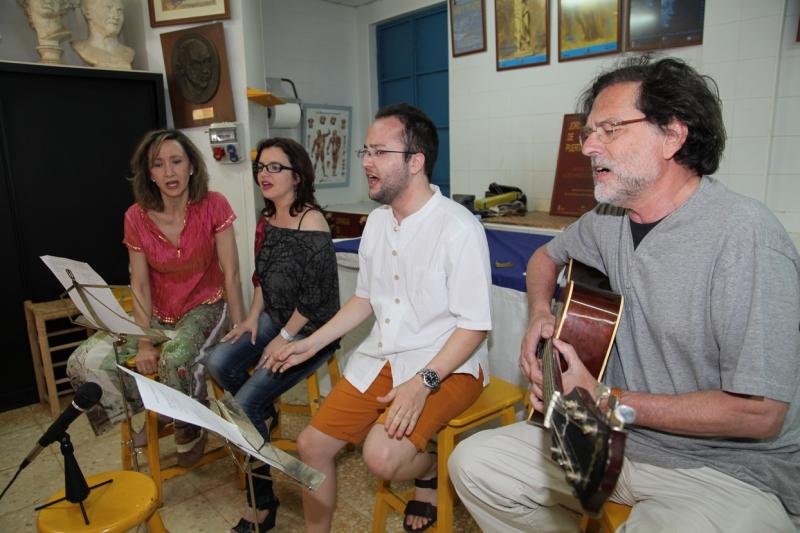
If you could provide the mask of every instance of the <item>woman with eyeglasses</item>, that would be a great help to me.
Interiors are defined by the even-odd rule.
[[[208,190],[209,175],[201,153],[185,134],[177,130],[155,130],[144,135],[131,158],[132,188],[136,202],[125,212],[123,242],[128,249],[134,321],[141,326],[167,330],[168,340],[157,346],[149,339],[129,337],[128,342],[115,351],[110,336],[102,332],[95,334],[75,350],[68,360],[67,373],[75,390],[86,381],[98,382],[104,390],[100,405],[86,413],[95,433],[100,435],[125,418],[126,411],[135,412],[143,408],[135,384],[127,377],[123,383],[115,364],[135,360],[136,369],[143,374],[158,374],[159,381],[202,401],[206,400],[205,374],[200,361],[206,347],[217,343],[229,316],[234,321],[240,321],[244,315],[233,221],[237,218],[223,194]],[[201,460],[208,434],[198,426],[175,420],[174,431],[179,466],[189,467]],[[140,447],[148,444],[144,429],[133,438],[134,445]],[[169,421],[159,418],[160,426]]]
[[[338,340],[303,364],[281,374],[274,374],[262,365],[268,357],[289,342],[309,335],[329,320],[340,309],[336,259],[329,227],[314,196],[314,171],[308,154],[299,143],[287,138],[272,138],[258,143],[254,177],[266,203],[256,228],[255,253],[254,293],[250,310],[243,322],[236,325],[210,353],[207,362],[209,370],[220,385],[231,392],[266,442],[270,439],[269,432],[276,416],[275,403],[280,395],[308,376],[327,360],[338,346]],[[254,495],[248,494],[248,508],[244,516],[231,531],[238,533],[254,531],[266,531],[274,528],[279,501],[274,494],[271,480],[253,476]],[[267,465],[255,470],[257,474],[270,475]],[[254,499],[256,509],[249,507]]]

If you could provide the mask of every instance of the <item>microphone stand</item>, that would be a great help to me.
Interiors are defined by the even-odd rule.
[[[38,511],[63,501],[68,501],[72,503],[78,503],[82,513],[85,524],[89,526],[90,522],[83,503],[87,498],[92,489],[111,483],[114,479],[110,479],[89,487],[74,455],[74,449],[68,433],[65,431],[60,440],[60,449],[64,459],[65,492],[65,496],[61,498],[37,507],[33,510]]]

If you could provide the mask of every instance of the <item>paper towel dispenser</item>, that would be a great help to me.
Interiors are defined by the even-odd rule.
[[[274,78],[266,77],[266,87],[269,92],[287,102],[281,105],[271,106],[268,110],[268,121],[270,128],[278,128],[283,129],[294,128],[300,125],[302,110],[302,103],[298,95],[295,84],[289,78]],[[291,87],[291,93],[286,89]]]

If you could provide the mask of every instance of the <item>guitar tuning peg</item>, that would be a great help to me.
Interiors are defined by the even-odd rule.
[[[568,471],[567,473],[566,471],[566,477],[568,481],[574,484],[577,484],[582,482],[584,477],[572,471]]]

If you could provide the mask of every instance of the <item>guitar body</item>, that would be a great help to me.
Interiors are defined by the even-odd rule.
[[[594,377],[599,380],[603,374],[621,316],[623,301],[622,296],[607,290],[587,284],[585,280],[590,278],[576,278],[576,272],[584,272],[590,268],[580,264],[580,271],[574,266],[579,264],[571,261],[567,271],[567,282],[558,295],[562,305],[562,311],[556,322],[555,337],[572,345],[583,363]]]
[[[545,397],[551,396],[545,416],[545,426],[550,429],[553,440],[552,455],[565,471],[565,475],[586,512],[597,515],[615,487],[623,463],[625,436],[621,423],[610,413],[602,412],[588,391],[578,387],[564,396],[561,380],[561,360],[552,350],[552,345],[542,354],[545,377]],[[622,313],[623,298],[602,286],[608,287],[607,280],[600,272],[571,260],[566,272],[566,281],[560,289],[556,305],[556,320],[554,336],[572,345],[583,363],[595,378],[600,379],[604,371]]]

